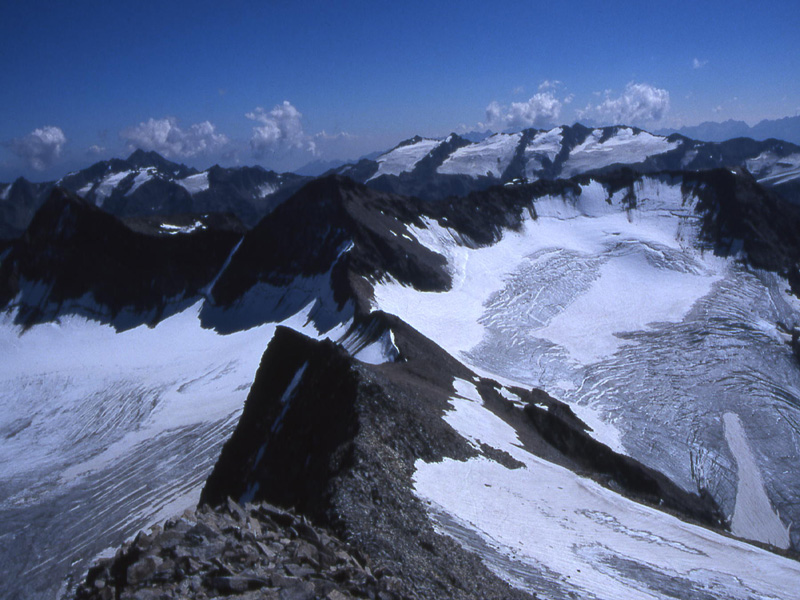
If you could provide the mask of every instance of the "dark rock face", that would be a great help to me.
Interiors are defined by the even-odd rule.
[[[452,540],[435,534],[421,502],[413,495],[411,478],[415,460],[435,461],[447,456],[465,459],[478,453],[440,418],[452,391],[452,373],[471,377],[469,371],[394,317],[382,316],[384,326],[391,328],[400,351],[400,362],[376,366],[359,363],[330,342],[314,342],[290,330],[279,329],[265,354],[237,431],[226,445],[201,497],[201,503],[220,504],[227,495],[244,500],[266,500],[293,507],[357,546],[376,563],[385,564],[403,581],[408,595],[427,598],[521,598],[530,596],[513,590],[492,576],[475,556],[464,551]]]
[[[376,366],[360,363],[335,344],[310,340],[291,330],[279,328],[264,356],[237,430],[224,448],[201,497],[201,503],[220,506],[228,495],[243,502],[263,500],[292,507],[362,548],[373,559],[392,565],[409,590],[424,598],[524,597],[494,579],[476,557],[433,531],[425,507],[412,491],[416,461],[435,462],[447,457],[462,461],[480,454],[512,470],[523,466],[509,455],[486,444],[472,446],[441,418],[449,406],[454,377],[474,381],[487,407],[515,428],[527,450],[594,478],[608,487],[712,526],[723,525],[718,508],[707,494],[688,494],[660,474],[595,442],[568,408],[539,391],[513,390],[529,403],[547,403],[550,411],[531,406],[524,410],[499,395],[496,382],[479,378],[441,349],[397,319],[377,312],[373,318],[392,333],[400,353],[397,361]]]
[[[39,184],[29,182],[23,178],[19,178],[10,184],[4,192],[5,199],[0,200],[0,240],[8,240],[18,237],[25,229],[54,185],[47,183]]]
[[[259,282],[276,286],[287,285],[297,278],[324,274],[333,268],[335,300],[340,305],[358,298],[353,288],[363,286],[363,277],[374,279],[388,274],[419,289],[445,289],[449,284],[443,258],[404,236],[406,222],[420,224],[420,207],[414,200],[377,192],[339,176],[329,176],[308,184],[264,219],[247,235],[213,291],[215,301],[226,307]]]
[[[759,185],[748,173],[741,171],[735,173],[722,169],[700,173],[688,173],[683,175],[684,189],[693,191],[700,199],[698,210],[703,216],[703,232],[718,254],[729,255],[741,248],[752,265],[759,268],[780,272],[788,276],[795,294],[800,293],[800,273],[798,269],[800,258],[800,206],[786,202],[781,198]]]
[[[347,444],[357,433],[358,425],[354,404],[357,381],[344,350],[328,340],[315,344],[286,328],[279,328],[263,358],[250,394],[253,400],[246,405],[236,436],[225,447],[225,468],[216,468],[206,483],[201,502],[213,505],[220,505],[227,496],[246,500],[265,497],[259,490],[270,489],[268,497],[283,506],[293,506],[301,512],[317,519],[324,515],[326,484],[348,466],[352,458]],[[251,452],[251,440],[259,440],[261,444],[254,456]]]
[[[209,189],[194,194],[192,201],[192,212],[199,213],[228,212],[236,215],[247,227],[252,227],[310,180],[311,178],[288,173],[279,174],[258,167],[223,168],[215,165],[208,170]]]
[[[170,235],[154,235],[136,232],[114,217],[58,187],[39,211],[23,237],[14,242],[0,266],[0,304],[7,306],[14,298],[20,309],[18,320],[26,325],[53,319],[66,312],[80,312],[127,327],[146,322],[154,324],[166,315],[168,310],[176,310],[199,297],[202,288],[210,283],[240,237],[236,229],[200,229],[192,234]]]
[[[305,517],[266,503],[242,506],[229,499],[216,511],[205,507],[192,511],[138,536],[119,550],[114,558],[101,561],[90,569],[85,580],[76,588],[73,597],[77,599],[109,600],[117,598],[143,599],[168,597],[215,598],[221,595],[251,599],[297,600],[367,598],[390,600],[415,597],[387,566],[372,562],[360,552],[335,537],[330,531],[311,525]]]

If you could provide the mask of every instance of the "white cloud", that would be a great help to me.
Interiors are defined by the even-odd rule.
[[[8,145],[12,152],[27,162],[33,168],[41,171],[52,165],[59,157],[67,139],[62,130],[55,126],[46,126],[36,129],[24,137],[12,139]]]
[[[543,127],[553,125],[559,118],[563,102],[550,92],[538,92],[526,102],[515,102],[508,106],[501,105],[496,101],[491,102],[486,109],[486,122],[478,124],[478,128],[487,128],[499,131],[511,129],[534,127]]]
[[[538,91],[542,91],[550,89],[556,89],[562,85],[562,82],[559,80],[544,80],[538,87]]]
[[[87,154],[91,156],[98,156],[106,152],[106,148],[98,145],[91,145],[87,150]]]
[[[247,118],[262,124],[253,128],[253,134],[250,141],[251,148],[256,156],[260,157],[270,153],[296,149],[300,150],[306,149],[313,153],[316,149],[314,142],[305,134],[301,120],[302,115],[289,101],[285,101],[268,112],[259,107],[245,115]]]
[[[669,110],[669,91],[643,83],[629,82],[620,96],[612,97],[610,91],[606,90],[604,101],[596,105],[589,104],[584,110],[576,111],[580,119],[588,118],[596,120],[606,124],[625,124],[629,125],[646,122],[656,122],[661,120]]]
[[[700,69],[702,68],[708,64],[708,60],[701,60],[695,57],[692,63],[693,69]]]
[[[340,132],[332,134],[327,133],[324,129],[314,135],[314,139],[317,140],[329,141],[348,140],[354,139],[358,136],[356,136],[347,132]]]
[[[151,119],[136,126],[123,130],[120,135],[131,148],[140,148],[144,150],[153,150],[166,157],[189,157],[214,151],[221,149],[229,143],[229,139],[223,134],[217,133],[213,124],[207,121],[191,125],[188,129],[181,129],[178,125],[177,119],[173,117],[167,117],[162,119]]]

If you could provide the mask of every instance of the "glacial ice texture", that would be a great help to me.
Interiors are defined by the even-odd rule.
[[[767,497],[796,549],[800,546],[800,516],[800,371],[778,323],[792,326],[800,321],[797,301],[786,293],[787,283],[775,274],[755,271],[730,258],[717,257],[700,242],[693,198],[684,197],[678,185],[647,179],[636,187],[637,209],[625,209],[619,193],[610,199],[600,185],[592,183],[577,198],[548,197],[535,202],[538,219],[527,221],[519,232],[506,231],[501,241],[490,248],[470,249],[460,246],[452,232],[433,223],[413,233],[422,242],[448,258],[455,282],[450,292],[422,294],[389,281],[376,289],[376,305],[404,319],[480,372],[501,381],[541,388],[571,405],[601,441],[661,471],[687,490],[709,489],[730,519],[735,514],[740,462],[725,438],[723,414],[737,414]],[[751,530],[737,532],[744,537],[760,537]],[[771,535],[769,541],[788,539]]]

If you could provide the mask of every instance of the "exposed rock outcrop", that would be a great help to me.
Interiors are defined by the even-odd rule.
[[[103,560],[93,567],[75,592],[74,597],[81,600],[195,598],[199,600],[222,596],[252,600],[294,600],[368,598],[395,600],[414,597],[386,565],[377,564],[324,529],[313,526],[304,517],[265,503],[240,505],[229,499],[219,511],[203,507],[138,535],[134,540],[119,550],[113,558]]]

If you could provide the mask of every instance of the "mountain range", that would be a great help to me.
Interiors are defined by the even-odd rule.
[[[730,119],[723,122],[704,122],[695,126],[687,126],[677,129],[664,129],[657,132],[662,135],[669,135],[673,133],[678,133],[687,137],[699,140],[717,142],[744,137],[760,140],[764,140],[772,138],[784,140],[795,144],[800,143],[800,116],[771,119],[765,119],[752,126],[747,125],[744,121],[738,121]]]
[[[530,129],[508,134],[494,134],[473,143],[453,133],[445,139],[413,138],[374,158],[365,158],[354,164],[340,165],[328,170],[326,174],[341,174],[373,188],[434,201],[482,190],[495,185],[563,178],[625,166],[641,173],[745,167],[763,184],[774,189],[791,201],[800,202],[800,146],[774,139],[758,142],[745,138],[716,143],[695,141],[679,135],[659,136],[631,127],[586,128],[578,124],[546,131]],[[230,212],[250,228],[313,177],[268,171],[258,167],[223,168],[216,166],[202,172],[169,161],[155,153],[138,150],[126,159],[103,161],[50,183],[32,183],[22,179],[0,185],[0,239],[18,237],[55,186],[60,186],[120,217]]]
[[[0,597],[49,598],[70,594],[96,556],[144,529],[196,506],[233,515],[239,526],[222,517],[193,517],[142,538],[90,573],[82,590],[99,598],[154,597],[185,584],[195,596],[228,595],[279,597],[322,597],[299,564],[324,565],[296,555],[310,523],[338,537],[382,598],[793,598],[800,573],[800,465],[797,453],[800,424],[800,204],[790,199],[800,148],[779,140],[705,143],[623,127],[592,129],[577,126],[490,136],[482,140],[412,138],[377,158],[339,167],[317,179],[253,168],[194,170],[139,151],[124,161],[106,161],[50,184],[14,183],[0,189],[7,236],[0,250],[0,562]],[[295,553],[286,561],[234,575],[234,545],[249,542],[266,557]],[[325,570],[325,597],[334,600],[352,593]],[[285,538],[273,549],[256,535],[272,522]]]

